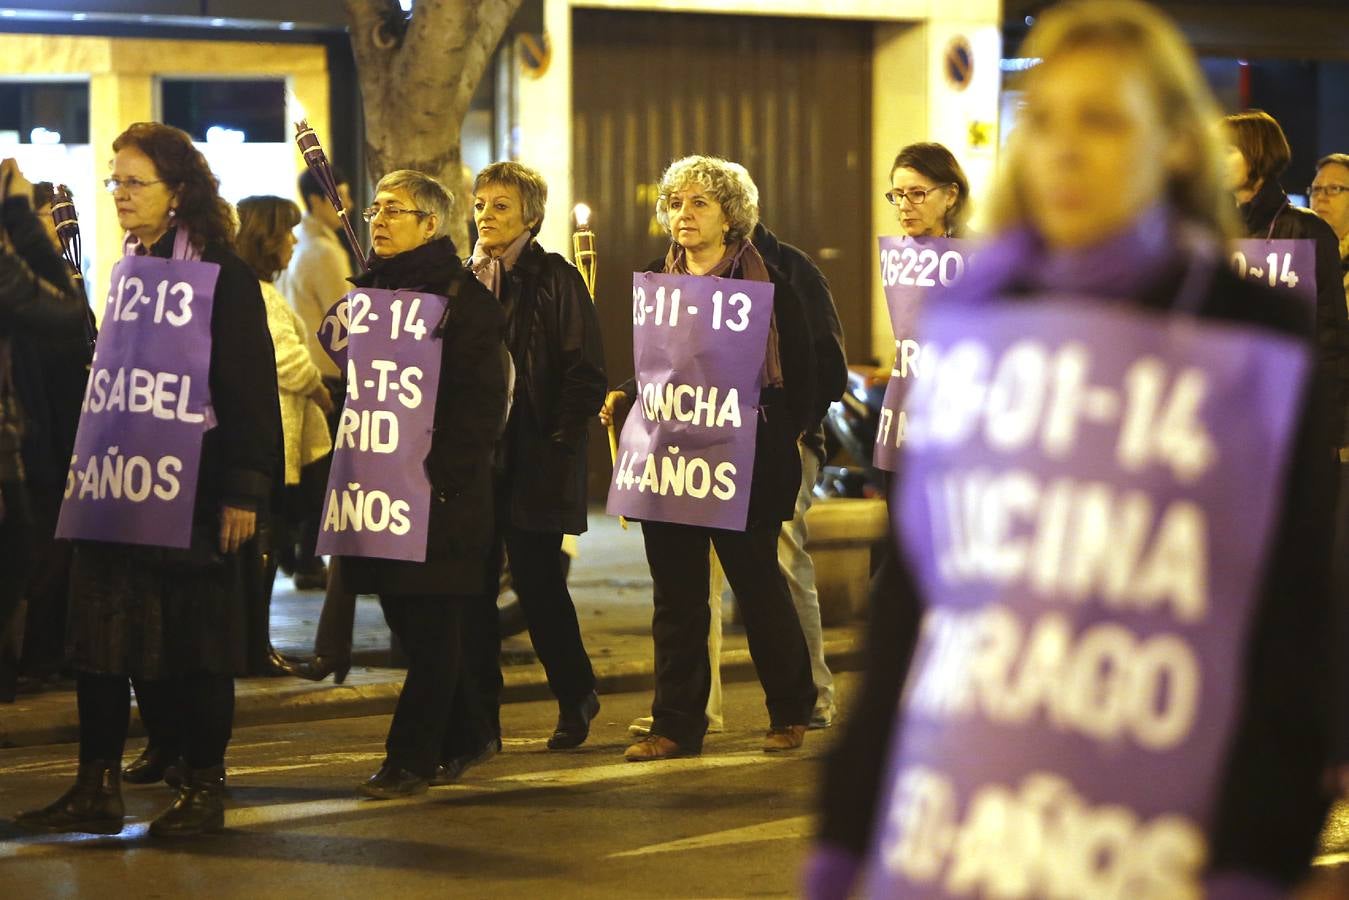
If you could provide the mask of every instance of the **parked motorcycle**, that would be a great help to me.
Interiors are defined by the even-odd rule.
[[[884,485],[881,472],[872,463],[874,445],[890,369],[867,366],[850,366],[847,385],[842,397],[831,404],[824,421],[826,460],[814,489],[816,497],[878,497],[883,495]]]

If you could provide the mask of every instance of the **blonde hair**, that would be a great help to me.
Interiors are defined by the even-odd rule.
[[[1193,54],[1177,27],[1162,13],[1139,0],[1069,0],[1042,14],[1021,48],[1020,55],[1040,61],[1022,76],[1025,86],[1044,76],[1044,64],[1081,49],[1117,50],[1137,62],[1137,71],[1148,81],[1164,124],[1170,133],[1188,144],[1188,159],[1183,171],[1170,172],[1165,190],[1169,206],[1185,220],[1227,237],[1238,234],[1234,203],[1225,176],[1225,146],[1218,126],[1221,115]],[[1014,129],[990,204],[990,219],[995,231],[1018,226],[1028,218],[1020,178],[1022,166],[1023,129]]]
[[[476,195],[483,188],[490,185],[498,185],[514,188],[520,195],[522,206],[522,216],[532,234],[538,236],[545,214],[548,189],[546,181],[538,171],[517,162],[504,161],[491,164],[482,170],[473,181],[472,194]]]
[[[746,169],[740,164],[716,157],[694,155],[677,160],[666,169],[661,178],[656,206],[657,221],[668,232],[670,228],[668,200],[671,195],[693,185],[703,187],[720,206],[729,226],[724,243],[731,244],[743,239],[748,239],[759,219],[758,189]]]

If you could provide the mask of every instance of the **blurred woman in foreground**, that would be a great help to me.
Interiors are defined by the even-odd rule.
[[[1130,373],[1161,357],[1195,367],[1231,404],[1234,384],[1260,391],[1270,374],[1241,359],[1198,363],[1199,347],[1235,340],[1295,355],[1304,377],[1289,386],[1286,463],[1263,483],[1235,483],[1234,458],[1260,462],[1241,442],[1270,440],[1276,426],[1241,415],[1219,417],[1198,397],[1191,412],[1203,425],[1177,439],[1177,451],[1217,450],[1201,457],[1208,491],[1270,497],[1268,523],[1238,588],[1214,589],[1190,621],[1170,609],[1122,607],[1119,596],[1143,588],[1138,569],[1124,570],[1121,582],[1093,581],[1068,604],[1058,579],[1081,563],[1081,523],[1065,523],[1051,563],[1020,583],[989,574],[1008,558],[974,560],[980,574],[955,585],[951,573],[969,559],[928,563],[947,533],[923,519],[951,508],[940,496],[927,509],[904,475],[941,468],[932,451],[909,442],[892,503],[899,540],[899,589],[874,599],[867,682],[827,768],[817,849],[805,874],[805,894],[813,899],[849,896],[867,865],[870,892],[878,896],[1231,896],[1232,890],[1280,891],[1306,874],[1328,802],[1318,783],[1328,751],[1329,524],[1335,495],[1323,428],[1324,385],[1312,367],[1312,324],[1293,299],[1236,278],[1224,265],[1221,240],[1235,229],[1211,96],[1178,30],[1155,10],[1133,0],[1094,0],[1063,5],[1041,16],[1021,53],[1043,61],[1026,75],[1026,106],[993,209],[995,240],[949,302],[964,305],[964,319],[934,310],[929,323],[967,322],[974,339],[995,340],[998,320],[1031,323],[1016,339],[1049,347],[1067,331],[1108,318],[1146,337],[1115,347]],[[1084,634],[1143,645],[1160,633],[1181,659],[1206,661],[1215,621],[1244,617],[1245,625],[1227,632],[1220,659],[1233,660],[1231,678],[1206,678],[1206,666],[1166,686],[1123,713],[1108,685],[1066,703],[1075,686],[1121,678],[1132,656],[1072,675],[1066,662],[1086,652]],[[1091,471],[1092,485],[1149,500],[1149,492],[1200,493],[1158,463],[1139,476],[1110,454],[1058,458],[1037,443],[1022,463],[1046,485]],[[1194,700],[1190,721],[1223,720],[1222,735],[1200,728],[1162,751],[1131,734],[1093,735],[1087,725],[1174,706],[1182,695]],[[1219,583],[1235,560],[1220,547],[1247,534],[1251,524],[1215,515],[1203,519],[1207,543],[1175,558],[1176,569]],[[1043,538],[1045,522],[1021,508],[997,525],[976,512],[968,528],[999,528],[1003,550]],[[1086,377],[1100,379],[1121,329],[1099,329],[1084,335]],[[987,450],[971,440],[961,463],[994,479],[1008,462],[989,437]],[[940,647],[941,626],[980,614],[990,629]],[[1186,779],[1139,777],[1174,758],[1178,771],[1199,756],[1205,765]],[[1109,424],[1078,422],[1074,442],[1121,430],[1119,410]],[[994,400],[968,394],[950,396],[993,418]],[[956,749],[924,767],[911,765],[934,744]],[[1113,557],[1124,531],[1110,528],[1102,557]],[[1178,811],[1172,795],[1191,790],[1203,798]],[[1038,616],[1023,629],[1017,606]],[[1048,507],[1049,487],[1031,510]],[[1063,638],[1035,645],[1037,633]]]

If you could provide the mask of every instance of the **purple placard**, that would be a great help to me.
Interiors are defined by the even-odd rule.
[[[638,397],[622,431],[606,511],[638,519],[738,530],[746,526],[755,449],[760,383],[772,315],[774,289],[771,283],[710,277],[633,273],[633,344]]]
[[[1308,303],[1313,312],[1316,304],[1316,241],[1309,239],[1265,239],[1253,238],[1231,241],[1229,258],[1231,266],[1238,276],[1278,289],[1288,290]]]
[[[895,340],[895,358],[885,392],[873,449],[873,464],[884,471],[895,471],[906,425],[903,403],[912,383],[919,374],[921,363],[921,349],[916,330],[919,313],[925,297],[955,284],[963,277],[971,246],[970,241],[944,238],[881,237],[880,242],[880,269]]]
[[[319,553],[421,562],[426,559],[431,488],[424,462],[430,451],[444,343],[431,334],[449,302],[445,296],[399,290],[357,289],[335,304],[320,331],[326,351],[345,367],[347,392],[339,422],[317,546]]]
[[[213,263],[130,255],[118,261],[111,274],[109,295],[88,381],[57,528],[56,537],[178,548],[189,547],[204,431],[214,426],[209,387],[213,298],[220,267]]]
[[[1218,788],[1241,697],[1244,650],[1309,361],[1308,348],[1268,333],[1085,301],[942,305],[925,316],[923,333],[933,366],[908,397],[909,431],[892,509],[901,547],[925,598],[925,616],[906,685],[871,862],[871,896],[925,898],[959,896],[1199,896]]]

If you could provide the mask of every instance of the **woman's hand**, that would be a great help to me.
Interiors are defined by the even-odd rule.
[[[21,196],[27,198],[31,206],[33,199],[33,186],[21,172],[15,159],[7,158],[0,162],[0,185],[5,189],[4,198]]]
[[[613,426],[615,419],[615,412],[618,408],[620,404],[625,404],[627,399],[626,395],[623,391],[615,390],[608,393],[599,414],[600,421],[606,426]]]
[[[220,550],[222,554],[234,553],[246,542],[253,537],[256,531],[256,512],[223,505],[220,516]]]
[[[318,387],[308,396],[318,405],[325,415],[331,414],[334,411],[335,407],[331,394],[326,386],[321,382]]]

